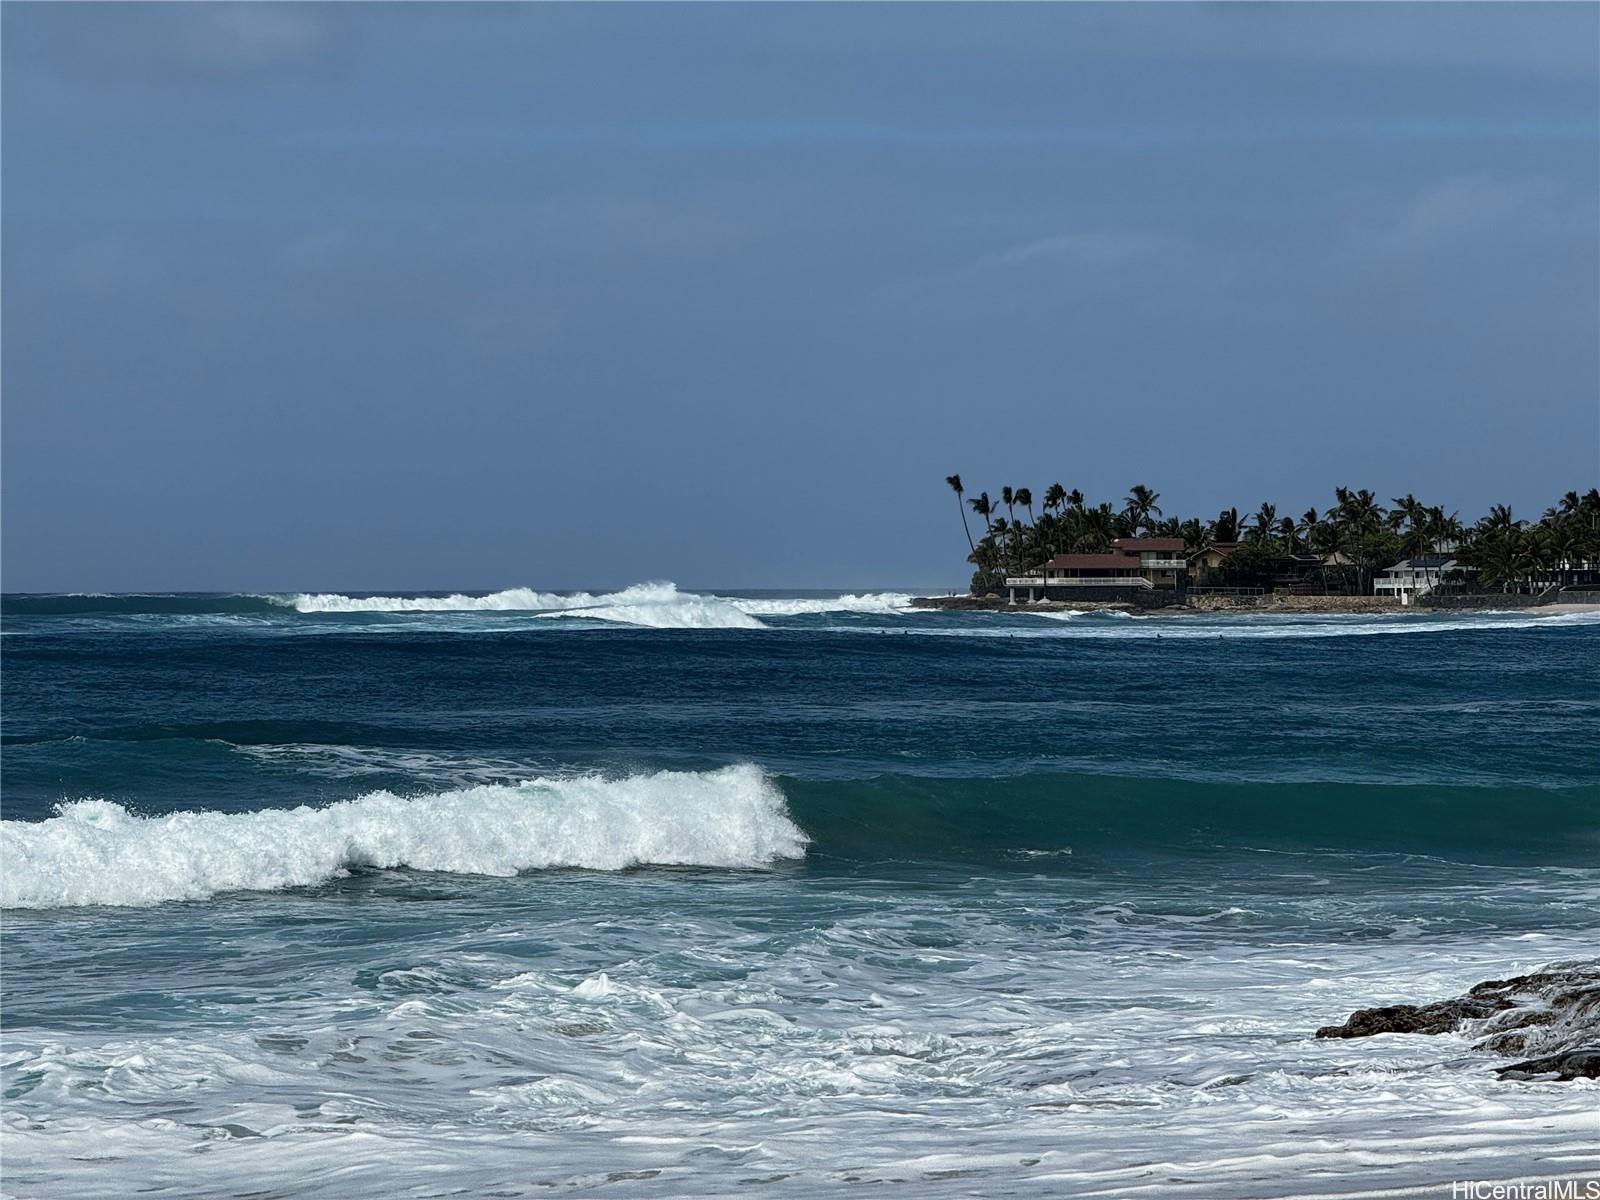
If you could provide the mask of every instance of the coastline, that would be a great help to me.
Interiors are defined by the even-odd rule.
[[[1179,617],[1192,614],[1245,613],[1290,613],[1324,615],[1489,612],[1513,610],[1538,615],[1559,615],[1600,611],[1600,603],[1559,601],[1540,605],[1518,604],[1514,598],[1496,604],[1500,597],[1484,596],[1482,605],[1464,606],[1405,605],[1386,597],[1365,596],[1268,595],[1256,596],[1188,596],[1183,602],[1158,605],[1129,603],[1125,600],[1040,600],[1011,604],[1005,597],[962,595],[913,597],[911,608],[934,611],[1017,612],[1092,611],[1121,611],[1145,615]]]

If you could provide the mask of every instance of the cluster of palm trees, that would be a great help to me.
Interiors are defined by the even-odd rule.
[[[1517,520],[1508,506],[1496,505],[1470,529],[1460,557],[1476,568],[1481,584],[1504,591],[1533,589],[1543,585],[1572,583],[1580,573],[1591,574],[1600,566],[1600,490],[1592,488],[1584,494],[1568,491],[1536,521]]]
[[[1480,583],[1508,590],[1550,582],[1568,582],[1575,573],[1600,563],[1600,491],[1569,492],[1535,523],[1517,519],[1501,504],[1470,528],[1441,506],[1427,506],[1410,493],[1385,507],[1369,489],[1336,488],[1331,508],[1281,516],[1273,503],[1262,503],[1254,513],[1242,516],[1237,508],[1222,510],[1213,520],[1167,516],[1159,505],[1160,495],[1142,483],[1132,486],[1119,507],[1107,501],[1091,506],[1080,491],[1055,482],[1045,489],[1037,512],[1031,488],[1003,486],[997,503],[986,491],[969,498],[959,474],[945,479],[956,495],[974,571],[972,586],[978,592],[998,585],[1005,575],[1027,572],[1060,553],[1107,553],[1114,538],[1138,537],[1181,538],[1190,554],[1213,544],[1237,544],[1225,561],[1224,575],[1234,583],[1268,577],[1287,555],[1315,555],[1325,582],[1331,572],[1342,590],[1369,593],[1374,573],[1402,559],[1447,552],[1477,572]],[[968,510],[983,522],[983,534],[974,539]]]

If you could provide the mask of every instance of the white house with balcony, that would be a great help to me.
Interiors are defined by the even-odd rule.
[[[1138,558],[1141,571],[1153,587],[1176,587],[1183,572],[1187,570],[1188,563],[1185,544],[1181,538],[1119,538],[1112,541],[1113,552]]]
[[[1421,555],[1402,561],[1376,574],[1372,583],[1376,595],[1399,600],[1402,605],[1408,606],[1434,590],[1449,573],[1466,569],[1456,558],[1445,554]]]

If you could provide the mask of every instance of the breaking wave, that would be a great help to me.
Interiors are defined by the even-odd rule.
[[[278,601],[302,613],[434,613],[477,612],[530,613],[554,618],[571,617],[656,628],[765,628],[760,617],[785,617],[832,613],[858,613],[888,615],[909,610],[911,596],[899,593],[852,594],[823,598],[747,598],[685,592],[671,582],[636,584],[615,593],[548,593],[519,587],[482,595],[456,594],[445,596],[351,596],[339,594],[299,594]]]
[[[614,779],[594,776],[473,787],[408,798],[382,791],[319,808],[269,809],[245,813],[183,812],[157,817],[140,816],[108,800],[82,800],[60,805],[53,819],[0,822],[5,872],[0,884],[0,908],[47,908],[89,905],[141,906],[240,891],[265,891],[319,884],[363,867],[501,876],[537,869],[572,868],[613,871],[641,865],[686,865],[719,868],[755,868],[804,855],[808,838],[789,817],[782,791],[757,767],[743,764],[706,772],[665,772]]]
[[[456,594],[445,596],[351,596],[340,594],[300,594],[279,601],[301,613],[435,613],[480,612],[530,613],[555,617],[575,617],[656,628],[763,628],[761,622],[723,598],[682,592],[672,583],[636,584],[616,593],[546,593],[527,588],[508,589],[484,595]]]

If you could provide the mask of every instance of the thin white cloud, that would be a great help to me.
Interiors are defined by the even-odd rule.
[[[1060,234],[1020,244],[980,257],[970,264],[966,271],[984,271],[1038,261],[1061,260],[1088,265],[1107,265],[1154,257],[1174,247],[1175,240],[1167,236],[1153,233],[1104,231],[1098,232]]]
[[[987,306],[1119,295],[1127,302],[1154,303],[1180,307],[1211,303],[1231,275],[1225,264],[1188,240],[1168,232],[1129,230],[1097,230],[1059,233],[1010,245],[978,256],[942,272],[898,280],[876,290],[870,304],[881,311],[912,304],[950,305],[964,309]]]
[[[1491,238],[1507,241],[1541,240],[1594,234],[1594,206],[1581,204],[1566,188],[1546,178],[1507,178],[1484,172],[1442,179],[1408,198],[1387,225],[1360,238],[1388,251],[1423,250],[1469,238]]]

